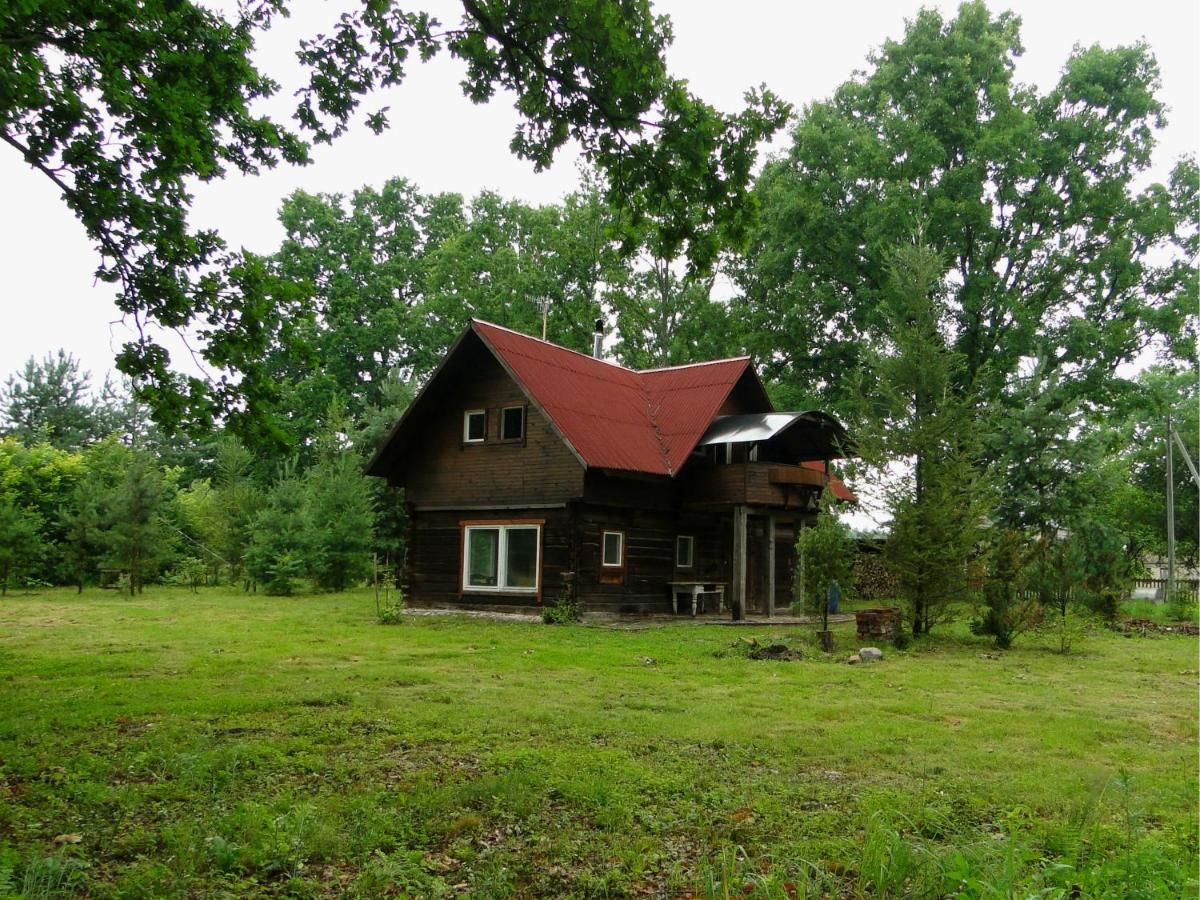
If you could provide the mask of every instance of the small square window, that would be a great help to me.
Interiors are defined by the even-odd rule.
[[[484,442],[486,438],[486,410],[471,410],[464,413],[463,439],[464,443],[473,443]]]
[[[676,566],[679,568],[692,568],[693,564],[694,540],[692,536],[681,535],[677,537],[676,550]]]
[[[501,440],[514,441],[520,440],[524,437],[525,417],[525,407],[510,407],[502,410],[501,429]]]
[[[624,536],[622,532],[604,531],[602,539],[602,566],[615,568],[623,566],[623,540]]]

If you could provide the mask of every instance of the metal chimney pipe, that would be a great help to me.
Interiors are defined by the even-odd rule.
[[[603,351],[602,347],[604,335],[603,328],[603,319],[597,318],[595,322],[593,340],[593,347],[592,356],[598,359],[602,358]]]

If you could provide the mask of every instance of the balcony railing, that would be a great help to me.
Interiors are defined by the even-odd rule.
[[[815,509],[816,498],[825,483],[825,473],[807,467],[769,462],[747,462],[703,467],[684,475],[683,482],[683,501],[685,505],[699,507],[743,505],[804,510]]]

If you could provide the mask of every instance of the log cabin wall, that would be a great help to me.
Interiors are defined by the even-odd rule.
[[[413,451],[405,468],[406,499],[420,511],[421,507],[459,508],[563,502],[582,495],[584,468],[546,419],[527,399],[524,393],[487,349],[478,344],[470,349],[472,357],[461,369],[455,384],[445,384],[437,410],[424,421],[429,438]],[[525,434],[520,441],[503,441],[500,437],[501,412],[506,407],[526,407]],[[486,439],[481,443],[464,442],[464,413],[476,409],[486,410]]]
[[[729,593],[731,517],[715,513],[689,513],[678,511],[679,485],[664,478],[654,479],[589,471],[585,477],[585,500],[574,505],[575,539],[578,552],[577,596],[584,610],[615,613],[665,613],[671,610],[668,582],[702,580],[724,582]],[[623,565],[618,568],[602,566],[602,543],[604,531],[620,531],[623,536]],[[676,566],[676,538],[681,535],[693,536],[693,566],[687,569]]]
[[[554,602],[564,590],[564,573],[573,571],[572,522],[569,510],[565,506],[556,509],[546,508],[514,509],[495,513],[480,511],[428,511],[415,513],[411,520],[406,568],[406,593],[412,605],[419,607],[468,605],[478,607],[533,607]],[[540,590],[537,594],[508,592],[462,591],[463,561],[462,552],[464,522],[511,521],[541,522],[541,569]]]

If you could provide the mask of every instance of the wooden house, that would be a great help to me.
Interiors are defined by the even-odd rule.
[[[796,528],[816,517],[819,493],[827,482],[844,501],[854,497],[828,470],[828,461],[845,456],[848,438],[839,422],[822,412],[776,413],[748,357],[637,371],[474,319],[395,427],[366,470],[404,488],[410,525],[403,581],[411,605],[510,609],[538,608],[572,592],[584,611],[634,613],[729,609],[736,618],[748,613],[768,615],[789,603]]]

